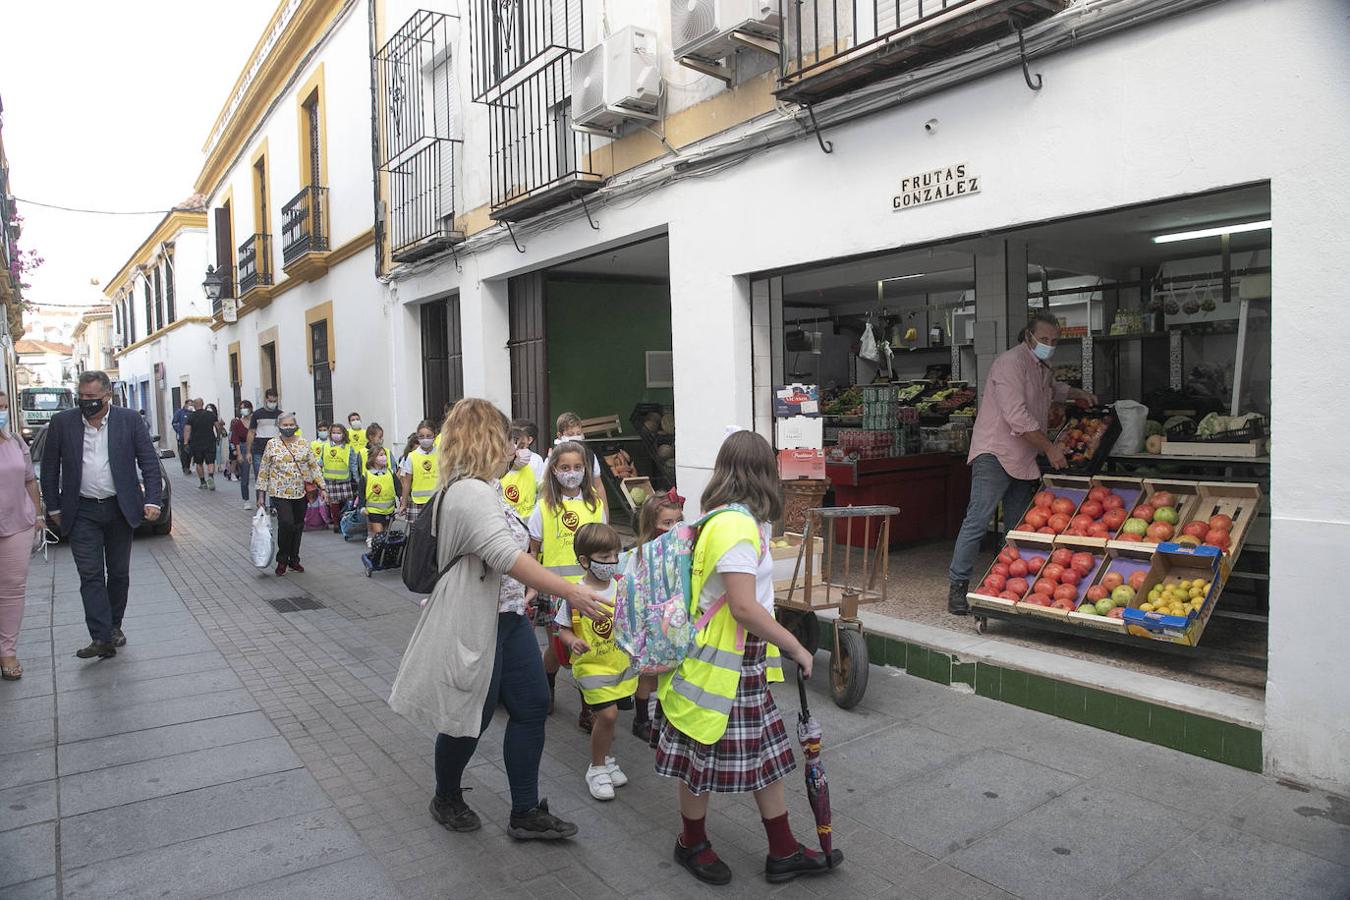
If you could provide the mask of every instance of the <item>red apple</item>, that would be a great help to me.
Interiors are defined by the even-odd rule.
[[[1047,595],[1051,595],[1057,584],[1044,576],[1038,579],[1033,587],[1033,592]]]
[[[1136,506],[1131,514],[1132,517],[1141,519],[1147,522],[1151,522],[1156,508],[1150,504],[1144,503]]]
[[[1024,520],[1013,527],[1010,531],[1034,533],[1035,529],[1034,527]]]
[[[1031,531],[1043,527],[1048,523],[1049,513],[1043,509],[1038,507],[1034,507],[1025,514],[1025,520],[1031,527]]]
[[[1048,510],[1056,498],[1052,492],[1048,491],[1041,491],[1034,495],[1033,502],[1034,506],[1043,508]]]
[[[1160,543],[1171,540],[1174,532],[1173,526],[1169,524],[1160,522],[1149,525],[1146,533],[1149,541],[1155,543]]]
[[[1204,543],[1219,547],[1227,551],[1231,544],[1231,535],[1227,530],[1212,529],[1204,536]]]
[[[1123,507],[1116,507],[1112,508],[1107,508],[1102,517],[1102,523],[1106,525],[1111,531],[1116,531],[1122,526],[1128,517]]]
[[[1066,566],[1071,563],[1073,556],[1073,552],[1065,548],[1058,548],[1051,553],[1049,558],[1050,562],[1062,566]]]
[[[1088,495],[1088,500],[1100,503],[1102,501],[1111,494],[1110,490],[1101,486],[1095,486],[1090,489]]]
[[[1064,584],[1055,588],[1053,595],[1054,599],[1067,599],[1072,600],[1077,598],[1077,587],[1072,585]]]
[[[1182,529],[1182,533],[1188,535],[1195,537],[1198,539],[1203,539],[1210,529],[1208,523],[1196,520],[1186,524]]]
[[[1051,608],[1063,610],[1067,612],[1075,611],[1074,598],[1056,598],[1051,604]]]
[[[1009,579],[1005,585],[1007,590],[1015,595],[1019,598],[1026,593],[1028,589],[1028,582],[1023,578],[1014,577]]]
[[[1012,577],[1025,577],[1028,573],[1028,568],[1027,564],[1024,560],[1018,559],[1008,565],[1008,574]]]
[[[1150,496],[1148,502],[1156,508],[1167,507],[1174,507],[1176,498],[1173,493],[1166,491],[1157,491]]]
[[[1048,580],[1054,583],[1058,583],[1060,576],[1065,569],[1062,565],[1053,562],[1044,566],[1040,573],[1040,577]]]
[[[1061,585],[1068,585],[1077,586],[1083,577],[1083,574],[1072,568],[1064,570],[1061,574],[1059,580]]]
[[[1001,592],[1005,589],[1007,582],[1006,577],[991,573],[984,581],[984,587],[987,593],[997,594]]]
[[[1049,594],[1033,593],[1022,600],[1026,603],[1046,607],[1050,606],[1051,599]]]
[[[1040,571],[1045,562],[1045,559],[1041,557],[1030,557],[1025,560],[1027,567],[1029,573],[1034,574]]]
[[[1124,499],[1116,494],[1112,493],[1102,499],[1102,505],[1107,510],[1124,507]]]
[[[1109,592],[1124,583],[1124,578],[1119,572],[1108,572],[1101,580],[1100,585]]]
[[[1109,592],[1101,584],[1091,586],[1086,590],[1085,599],[1094,602],[1098,600],[1103,599],[1108,596]]]
[[[1079,514],[1086,516],[1093,520],[1100,518],[1104,511],[1102,503],[1094,499],[1091,499],[1084,502],[1079,509]]]
[[[1209,526],[1211,530],[1230,532],[1233,524],[1232,518],[1224,514],[1216,514],[1209,519]]]
[[[1138,570],[1130,575],[1127,584],[1136,591],[1139,591],[1147,577],[1147,570]]]
[[[1048,527],[1055,533],[1062,533],[1068,526],[1070,520],[1068,515],[1063,513],[1056,513],[1049,518]]]
[[[1052,513],[1061,514],[1068,516],[1072,515],[1076,507],[1076,505],[1072,499],[1062,497],[1058,497],[1051,503],[1051,509]]]

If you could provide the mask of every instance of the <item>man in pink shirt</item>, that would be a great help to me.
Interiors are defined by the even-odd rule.
[[[1044,453],[1055,470],[1066,467],[1065,455],[1053,444],[1046,433],[1051,403],[1080,399],[1096,404],[1094,395],[1055,381],[1048,363],[1054,352],[1059,330],[1058,320],[1048,312],[1038,312],[1028,325],[1020,343],[1000,355],[991,366],[974,427],[968,461],[972,468],[971,498],[957,539],[949,569],[949,613],[965,616],[969,611],[966,596],[974,562],[991,518],[1000,502],[1004,505],[1004,522],[1015,525],[1027,508],[1041,478],[1037,456]]]

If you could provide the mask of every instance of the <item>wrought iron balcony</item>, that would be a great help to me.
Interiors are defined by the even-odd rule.
[[[493,102],[529,75],[561,57],[585,49],[584,39],[583,0],[470,0],[471,85],[474,99],[480,102]]]
[[[591,169],[592,142],[590,135],[574,131],[571,125],[571,54],[556,59],[488,103],[491,198],[490,217],[498,221],[518,221],[592,193],[603,185],[603,177]]]
[[[260,233],[250,236],[238,249],[238,280],[240,299],[245,298],[253,291],[273,284],[273,272],[271,252],[271,234]]]
[[[398,262],[408,262],[434,255],[464,240],[464,235],[454,228],[455,211],[454,184],[455,152],[458,141],[438,140],[429,143],[422,149],[391,165],[388,169],[391,198],[388,221],[392,259]]]
[[[780,98],[808,104],[844,94],[897,73],[1005,36],[1065,9],[1071,0],[780,0],[782,9]]]
[[[328,188],[308,185],[282,207],[283,231],[282,237],[283,265],[288,266],[307,254],[327,252],[330,248],[327,224],[328,198]]]

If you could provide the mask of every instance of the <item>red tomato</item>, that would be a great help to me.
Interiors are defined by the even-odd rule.
[[[1088,529],[1088,536],[1096,538],[1105,538],[1109,537],[1112,531],[1104,522],[1097,521],[1093,523]]]
[[[1117,536],[1116,540],[1132,542],[1141,542],[1143,539],[1139,534],[1124,533]]]
[[[1219,547],[1227,551],[1231,544],[1231,535],[1227,530],[1211,529],[1205,536],[1204,543]]]
[[[1083,577],[1083,574],[1072,568],[1064,570],[1061,574],[1059,580],[1062,585],[1068,585],[1077,586]]]
[[[984,581],[983,587],[987,593],[997,594],[1003,591],[1006,587],[1007,579],[1003,576],[991,573]]]
[[[1155,508],[1151,505],[1146,503],[1135,507],[1131,514],[1133,517],[1142,519],[1146,522],[1151,522],[1155,512]]]
[[[1047,595],[1051,595],[1057,584],[1048,578],[1043,576],[1037,580],[1033,588],[1033,592]]]
[[[1007,579],[1010,573],[1010,568],[1009,564],[1002,562],[996,562],[991,569],[991,573],[1000,575]]]
[[[1100,518],[1104,511],[1104,507],[1100,501],[1093,499],[1089,499],[1082,504],[1078,511],[1080,515],[1086,516],[1093,520]]]
[[[1124,523],[1128,517],[1124,509],[1120,507],[1106,509],[1102,517],[1101,521],[1109,530],[1114,531],[1119,529]]]
[[[1074,598],[1057,598],[1051,604],[1051,608],[1063,610],[1067,612],[1071,612],[1075,610]]]
[[[1230,532],[1233,524],[1232,518],[1224,514],[1216,514],[1209,519],[1209,526],[1212,530]]]
[[[1070,526],[1081,529],[1085,532],[1094,522],[1094,517],[1081,513],[1072,517],[1070,521]]]
[[[1092,553],[1085,552],[1077,552],[1072,554],[1070,565],[1081,575],[1085,575],[1092,570],[1096,561]]]
[[[1023,578],[1014,577],[1009,579],[1005,586],[1007,590],[1015,595],[1019,598],[1026,593],[1028,589],[1028,582]]]
[[[1034,574],[1040,571],[1045,561],[1045,559],[1041,557],[1030,557],[1025,560],[1027,566],[1028,572]]]
[[[1028,573],[1028,568],[1027,564],[1024,560],[1018,559],[1008,565],[1008,572],[1009,576],[1018,578],[1025,577]]]
[[[1108,617],[1119,619],[1123,619],[1124,615],[1124,607],[1115,607],[1108,611],[1107,616]]]
[[[1020,551],[1014,546],[1009,545],[1004,548],[1003,553],[1007,554],[1009,558],[1009,562],[1020,558]]]
[[[1050,517],[1048,524],[1053,533],[1062,533],[1068,526],[1070,520],[1068,514],[1056,513]]]
[[[1001,599],[1012,601],[1016,601],[1020,599],[1019,595],[1011,591],[1006,591],[1006,590],[998,595]]]
[[[1111,492],[1109,489],[1100,486],[1095,486],[1089,490],[1088,499],[1100,504]]]
[[[1148,502],[1156,508],[1175,506],[1175,495],[1167,491],[1157,491],[1150,496]]]
[[[1063,566],[1069,565],[1073,557],[1073,552],[1065,548],[1058,548],[1051,553],[1049,558],[1050,562]]]
[[[1186,524],[1182,529],[1182,533],[1202,540],[1210,530],[1210,526],[1206,522],[1197,520]]]
[[[1085,595],[1085,599],[1095,602],[1106,597],[1109,593],[1106,588],[1100,585],[1093,585],[1088,588]]]
[[[1116,508],[1124,508],[1124,499],[1116,494],[1112,493],[1101,500],[1102,504],[1104,508],[1108,510]]]
[[[1051,507],[1052,513],[1061,514],[1069,516],[1074,512],[1076,505],[1073,500],[1063,497],[1057,497],[1052,502]]]
[[[1047,525],[1049,517],[1049,513],[1045,510],[1039,507],[1034,507],[1025,514],[1025,521],[1032,526],[1032,530],[1038,529]]]
[[[1056,599],[1065,599],[1072,600],[1077,598],[1077,587],[1072,585],[1063,584],[1054,589],[1053,596]]]
[[[1042,508],[1049,509],[1056,498],[1052,492],[1048,491],[1040,491],[1033,497],[1033,505]]]
[[[1050,594],[1034,593],[1024,598],[1021,601],[1029,604],[1047,607],[1051,605],[1051,599]]]
[[[1149,541],[1155,543],[1160,543],[1168,541],[1172,538],[1174,531],[1173,526],[1167,523],[1159,522],[1148,526],[1146,533]]]
[[[1044,534],[1052,535],[1060,533],[1053,528],[1047,525],[1047,526],[1037,529],[1037,533]]]
[[[1065,571],[1064,566],[1053,562],[1041,568],[1040,577],[1054,583],[1058,583],[1061,574]]]
[[[1100,586],[1104,588],[1109,592],[1124,583],[1124,578],[1119,572],[1109,572],[1101,579]]]

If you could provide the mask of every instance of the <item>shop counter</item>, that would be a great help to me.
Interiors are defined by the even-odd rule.
[[[964,453],[926,453],[890,458],[826,464],[826,474],[834,491],[834,506],[859,506],[886,505],[898,507],[901,511],[891,522],[890,545],[894,546],[924,540],[955,539],[969,502],[971,477]],[[853,534],[851,544],[861,546],[865,542],[862,534]],[[842,532],[836,536],[841,542],[847,539]]]

